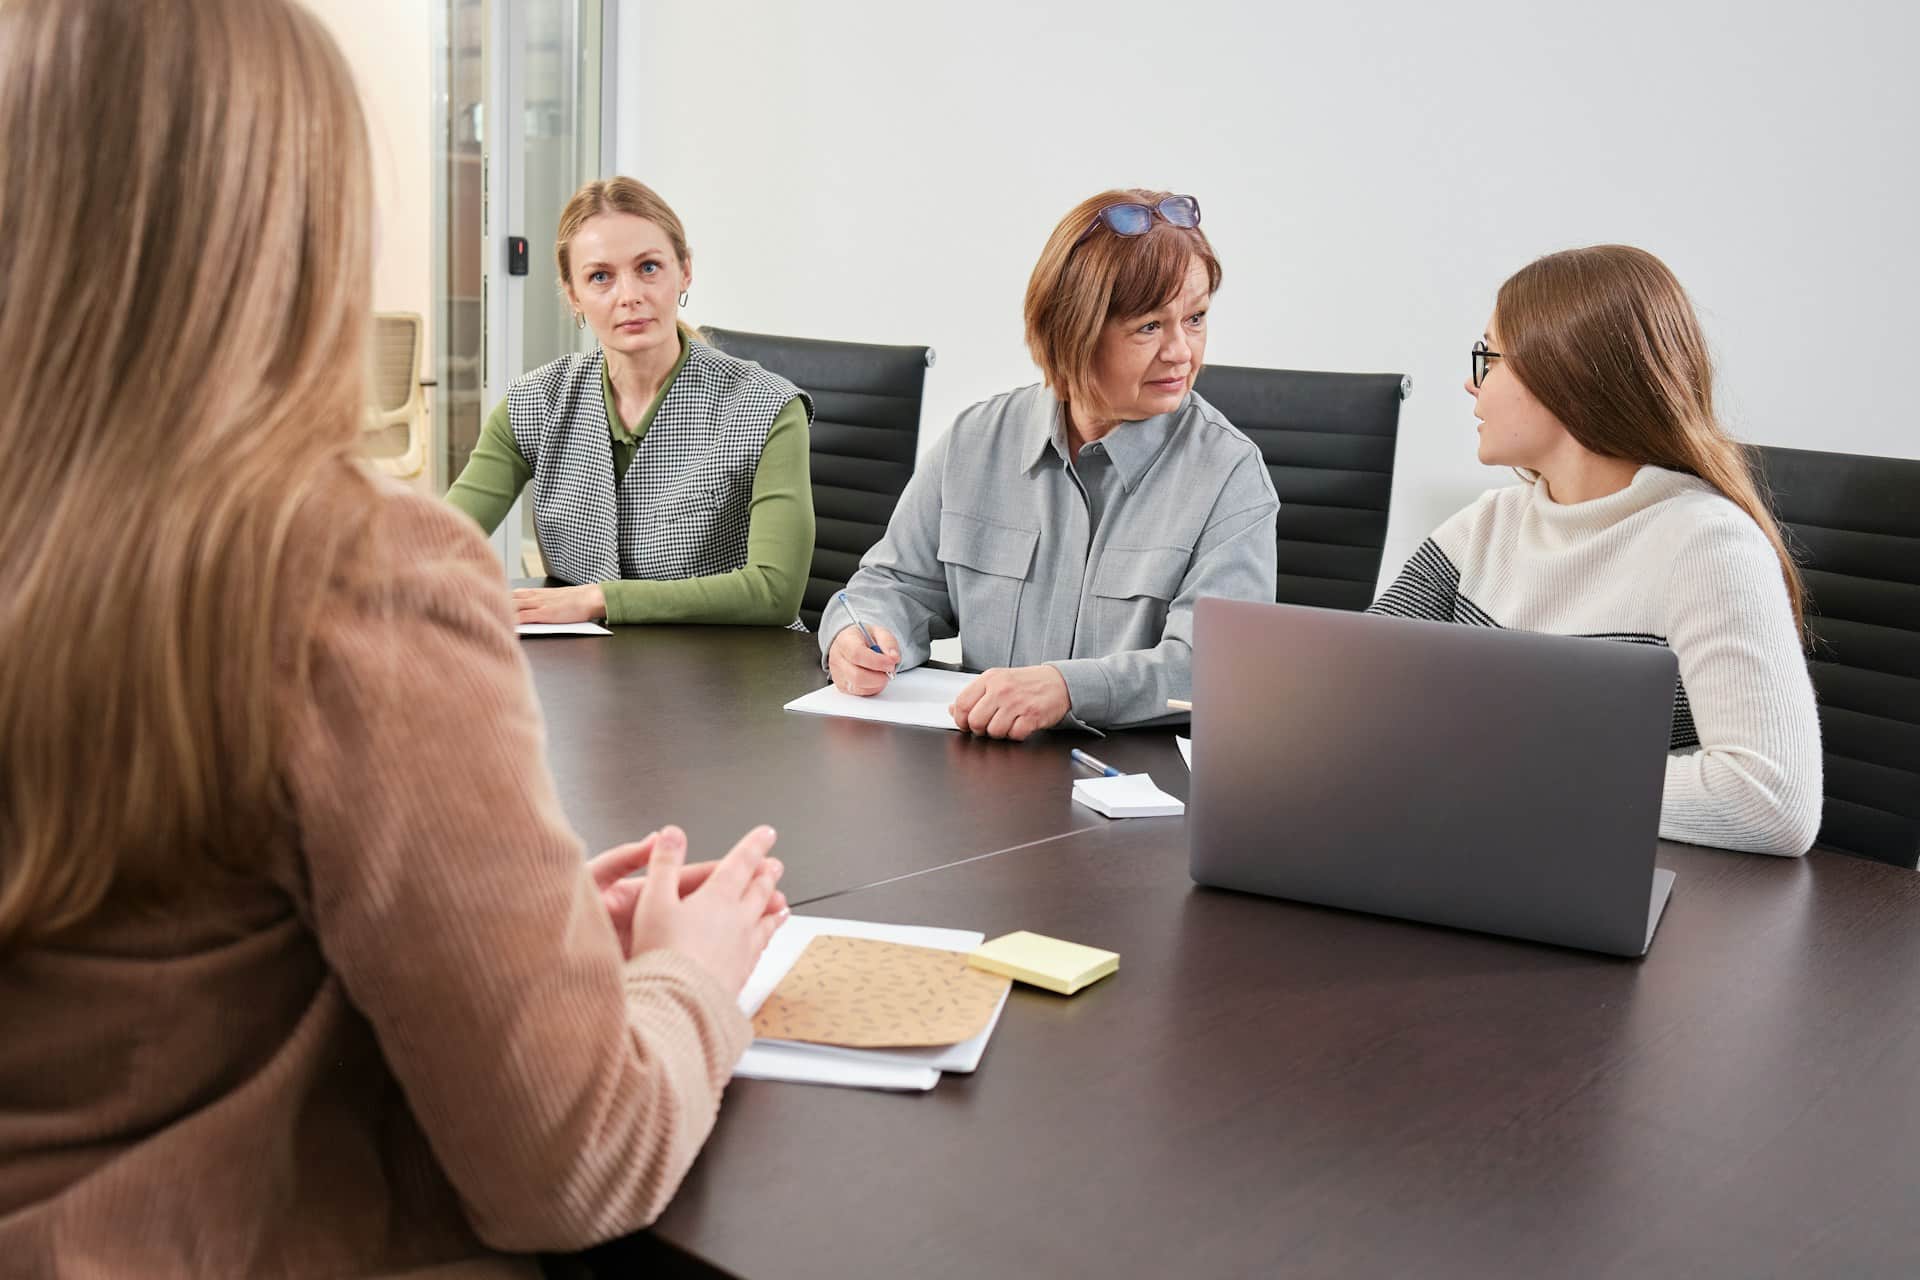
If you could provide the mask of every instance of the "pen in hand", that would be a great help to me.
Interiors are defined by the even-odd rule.
[[[854,626],[859,630],[862,638],[871,652],[885,656],[885,652],[875,639],[873,635],[854,610],[850,600],[845,590],[840,590],[836,598],[845,609]],[[894,671],[886,671],[885,676],[889,682],[893,677]]]
[[[838,601],[846,610],[853,623],[859,630],[868,648],[874,653],[883,653],[882,649],[875,641],[873,636],[864,623],[855,612],[846,593],[843,589],[838,594]]]

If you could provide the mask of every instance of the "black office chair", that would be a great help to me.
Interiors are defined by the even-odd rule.
[[[703,330],[708,341],[722,352],[753,361],[793,382],[815,400],[810,462],[816,521],[816,543],[800,616],[809,627],[817,628],[825,605],[853,574],[862,556],[883,534],[914,467],[926,369],[933,363],[934,353],[926,346],[894,346],[795,338],[710,328]]]
[[[1755,447],[1756,467],[1801,566],[1809,594],[1807,616],[1814,640],[1809,663],[1819,702],[1824,754],[1825,801],[1818,843],[1835,850],[1911,868],[1920,863],[1920,461],[1769,447]]]
[[[1396,374],[1347,374],[1208,365],[1194,384],[1198,393],[1259,445],[1281,503],[1277,521],[1278,569],[1275,598],[1280,602],[1363,611],[1373,600],[1386,538],[1400,406],[1411,390],[1411,378]]]

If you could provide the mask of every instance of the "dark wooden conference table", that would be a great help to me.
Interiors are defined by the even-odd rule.
[[[1663,844],[1659,861],[1680,877],[1649,956],[1630,961],[1198,887],[1188,879],[1183,818],[1109,822],[1069,801],[1074,744],[1184,796],[1188,779],[1169,732],[1042,735],[1024,744],[782,712],[783,703],[823,682],[812,636],[733,628],[629,628],[611,637],[526,640],[563,802],[592,849],[679,822],[699,855],[717,854],[756,822],[776,825],[790,899],[805,913],[1003,932],[1023,928],[1119,951],[1120,972],[1069,1000],[1017,985],[979,1070],[913,1096],[751,1081],[730,1084],[713,1138],[655,1229],[589,1255],[597,1274],[770,1277],[1333,1276],[1915,1276],[1920,1263],[1920,875],[1827,852],[1792,861]]]

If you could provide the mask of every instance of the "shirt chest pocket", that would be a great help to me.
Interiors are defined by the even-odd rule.
[[[1155,646],[1161,640],[1170,603],[1179,593],[1191,563],[1190,549],[1163,547],[1107,547],[1091,581],[1097,631],[1091,642],[1101,651],[1110,652]]]
[[[660,523],[678,525],[699,525],[711,522],[726,503],[728,494],[725,485],[719,482],[703,482],[687,486],[665,497],[656,507],[656,518]]]
[[[741,557],[745,543],[745,526],[729,508],[729,496],[724,481],[702,477],[641,498],[640,502],[621,501],[619,513],[619,543],[623,578],[678,579],[726,571]]]
[[[643,487],[639,507],[642,524],[658,529],[670,529],[677,538],[701,538],[737,520],[748,504],[739,499],[751,489],[751,473],[743,478],[714,469],[703,469],[700,473],[670,478],[651,494]],[[628,472],[629,480],[646,483],[639,470],[642,460],[637,457]]]
[[[1016,619],[1025,586],[1032,573],[1040,531],[990,522],[963,512],[942,511],[937,557],[944,566],[962,643],[964,665],[978,669],[1009,664]]]

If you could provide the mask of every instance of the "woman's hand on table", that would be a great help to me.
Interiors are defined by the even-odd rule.
[[[512,591],[517,624],[535,623],[558,624],[603,620],[606,615],[605,596],[599,584],[587,584],[580,586],[553,588],[519,588]]]

